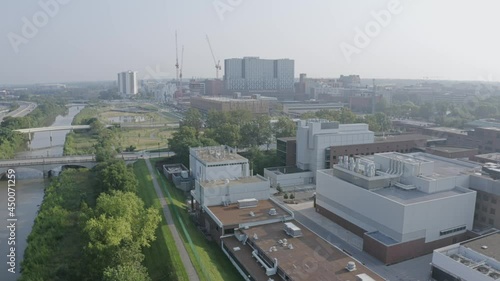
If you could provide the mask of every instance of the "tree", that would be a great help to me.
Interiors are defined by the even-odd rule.
[[[182,126],[186,126],[194,128],[196,131],[198,133],[202,127],[203,123],[202,116],[200,112],[196,109],[194,108],[190,108],[186,113],[184,116],[184,120],[182,122]]]
[[[138,183],[134,173],[126,166],[125,162],[121,160],[116,160],[114,159],[100,164],[96,167],[97,173],[97,178],[102,191],[107,192],[118,190],[129,192],[136,192]]]
[[[211,110],[208,113],[206,121],[206,126],[207,128],[216,129],[229,122],[229,117],[227,113],[226,112]]]
[[[143,266],[139,264],[140,265],[119,265],[115,267],[108,267],[104,272],[102,281],[149,281],[152,279],[148,275],[147,269]]]
[[[106,278],[110,278],[118,276],[125,272],[136,273],[142,271],[140,267],[137,267],[144,258],[141,252],[141,247],[149,247],[151,242],[155,239],[155,232],[161,220],[158,210],[153,207],[146,209],[142,200],[133,193],[129,192],[113,191],[110,193],[103,193],[98,197],[95,208],[83,228],[89,242],[85,249],[86,254],[89,280],[97,280],[104,276]],[[117,279],[120,280],[144,280],[142,279]],[[135,270],[131,270],[130,266],[135,267]],[[119,268],[120,265],[125,268]]]
[[[172,138],[168,139],[168,145],[173,152],[181,159],[182,163],[189,163],[189,147],[197,147],[202,146],[201,142],[198,138],[195,128],[186,126],[181,126],[178,131],[172,134]]]
[[[277,121],[273,126],[273,131],[276,138],[285,137],[291,137],[296,135],[296,123],[294,122],[289,118],[288,117],[280,116]]]

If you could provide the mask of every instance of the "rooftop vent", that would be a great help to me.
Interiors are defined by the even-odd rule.
[[[254,240],[258,240],[258,235],[255,233],[254,232],[253,238]]]
[[[480,247],[482,248],[480,249],[488,249],[488,246],[484,245]]]
[[[248,214],[252,217],[255,217],[255,213],[252,211]]]
[[[268,213],[269,215],[273,216],[277,215],[277,212],[275,208],[271,208]]]
[[[257,207],[258,205],[258,200],[254,198],[250,198],[252,199],[247,199],[237,200],[238,206],[238,208],[248,208]]]
[[[347,263],[346,269],[350,272],[355,271],[356,269],[356,264],[352,261],[351,261]]]
[[[294,248],[292,244],[289,244],[288,247],[288,249],[293,250]]]

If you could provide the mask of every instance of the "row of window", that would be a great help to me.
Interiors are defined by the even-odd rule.
[[[481,216],[479,220],[481,221],[479,222],[486,223],[487,218],[485,216]],[[494,225],[494,220],[493,218],[489,218],[488,220],[488,224],[490,225]],[[476,214],[474,216],[474,220],[478,221],[479,216],[480,215]]]
[[[444,230],[440,231],[440,236],[446,235],[457,232],[462,231],[466,229],[466,226],[459,226],[461,227],[457,227],[452,229]]]
[[[488,194],[483,194],[483,201],[489,201],[490,198]],[[497,204],[497,199],[492,197],[491,199],[491,203],[493,204]]]

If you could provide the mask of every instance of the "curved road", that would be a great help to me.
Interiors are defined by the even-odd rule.
[[[199,277],[190,259],[183,242],[182,241],[173,220],[173,218],[167,203],[158,183],[154,170],[150,162],[148,157],[146,157],[145,161],[151,176],[153,184],[163,210],[163,214],[167,222],[169,228],[175,241],[176,246],[189,278],[189,280],[194,281],[200,281]]]
[[[33,102],[18,102],[20,105],[21,106],[17,109],[2,116],[0,116],[0,122],[6,117],[23,117],[32,112],[37,106],[37,104]]]

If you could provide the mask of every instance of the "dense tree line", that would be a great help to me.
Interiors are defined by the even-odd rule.
[[[371,131],[378,132],[388,132],[391,128],[391,123],[389,118],[386,114],[382,112],[378,112],[374,114],[369,114],[362,116],[357,115],[347,108],[343,108],[340,110],[322,110],[315,112],[310,112],[306,113],[301,116],[302,119],[309,119],[313,118],[324,119],[332,121],[337,121],[342,124],[359,123],[364,123],[368,124]]]
[[[96,145],[96,160],[100,163],[91,171],[80,171],[72,170],[66,171],[47,189],[45,198],[31,234],[23,266],[21,281],[30,280],[68,280],[145,281],[151,280],[146,269],[142,264],[144,256],[141,250],[155,240],[155,232],[162,218],[156,208],[145,208],[142,200],[136,195],[138,183],[134,173],[122,160],[116,159],[112,130],[106,129],[95,120],[91,124],[91,131],[97,135],[99,141]],[[65,260],[57,257],[58,250],[67,255],[58,243],[62,239],[66,239],[66,235],[75,240],[76,248]],[[79,184],[73,180],[83,172],[87,178],[78,183],[90,187],[84,192],[74,186]],[[53,268],[55,259],[58,267]]]
[[[274,137],[286,137],[295,135],[296,126],[294,122],[286,117],[279,117],[276,123],[272,123],[270,117],[266,115],[254,116],[248,111],[243,110],[226,112],[210,111],[204,119],[197,109],[191,109],[186,113],[179,130],[173,134],[172,138],[168,142],[170,149],[175,152],[181,162],[188,165],[189,151],[189,147],[194,147],[218,145],[226,145],[239,148],[249,148],[264,145],[268,145],[272,142]]]
[[[57,115],[64,114],[67,110],[63,101],[59,101],[53,98],[45,98],[38,102],[38,107],[25,117],[8,117],[4,118],[0,125],[0,158],[5,159],[12,158],[19,149],[24,145],[27,140],[27,136],[14,132],[14,130],[32,127],[38,127],[50,125],[55,119]]]

